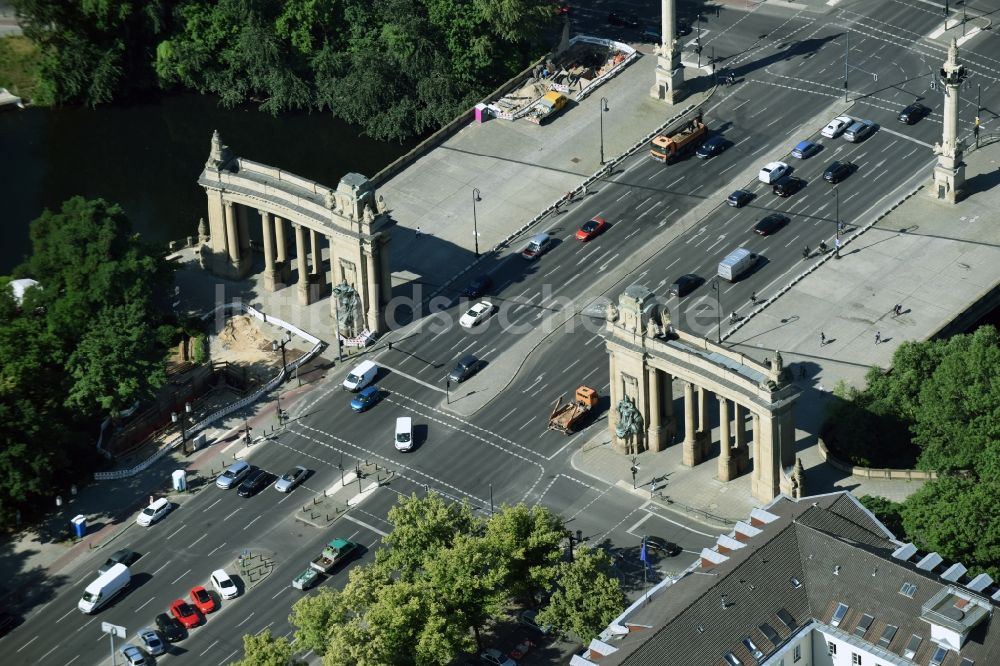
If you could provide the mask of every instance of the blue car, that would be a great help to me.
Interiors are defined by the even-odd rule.
[[[365,411],[376,403],[379,397],[380,391],[377,386],[371,385],[359,392],[354,399],[352,399],[350,405],[353,410],[357,412],[361,412]]]
[[[818,144],[809,140],[805,140],[798,143],[792,151],[791,156],[800,159],[806,159],[816,154],[822,147]]]

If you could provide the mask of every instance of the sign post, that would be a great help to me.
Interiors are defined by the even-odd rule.
[[[114,640],[115,636],[125,639],[126,635],[126,628],[122,626],[112,624],[108,622],[102,622],[101,626],[102,632],[107,633],[109,636],[111,644],[111,662],[112,666],[116,666],[116,660],[114,646]]]

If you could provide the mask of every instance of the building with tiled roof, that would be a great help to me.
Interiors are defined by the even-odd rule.
[[[902,543],[849,493],[838,493],[794,500],[781,496],[724,535],[681,575],[658,584],[614,621],[571,665],[632,666],[733,666],[765,664],[771,666],[889,666],[917,664],[921,666],[1000,666],[1000,629],[991,630],[991,615],[1000,601],[1000,587],[987,575],[968,572],[962,564],[945,562],[935,553],[921,553],[915,545]]]

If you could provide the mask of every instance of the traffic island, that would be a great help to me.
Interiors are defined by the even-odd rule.
[[[390,482],[394,475],[394,471],[378,464],[360,463],[354,470],[342,472],[342,478],[322,494],[316,496],[301,506],[294,519],[309,526],[321,529],[327,527],[343,515],[352,507],[362,502],[379,487]]]
[[[246,548],[237,558],[233,564],[233,568],[238,572],[245,586],[244,594],[252,589],[274,571],[274,554],[266,551],[252,551]]]

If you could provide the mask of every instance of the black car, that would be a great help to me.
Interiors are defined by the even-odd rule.
[[[18,626],[21,622],[21,618],[6,612],[0,612],[0,637],[4,636]]]
[[[704,283],[704,278],[696,274],[685,274],[678,277],[669,289],[668,294],[673,296],[682,297],[686,295]]]
[[[138,554],[128,549],[122,549],[113,553],[98,570],[98,574],[102,574],[111,569],[112,566],[120,563],[129,566],[138,559]]]
[[[237,492],[240,497],[251,497],[261,490],[269,485],[275,479],[272,475],[264,470],[259,468],[254,468],[239,486]]]
[[[469,298],[478,298],[487,293],[492,286],[492,279],[487,275],[483,274],[476,277],[462,290],[462,295]]]
[[[185,638],[185,631],[178,621],[166,613],[159,613],[155,619],[155,624],[160,634],[169,642],[176,642]]]
[[[467,355],[459,360],[448,376],[448,380],[458,383],[463,382],[481,369],[484,362],[471,355]]]
[[[697,149],[696,153],[697,157],[705,159],[713,157],[719,154],[725,150],[728,144],[724,137],[720,135],[713,135],[708,139]]]
[[[661,552],[671,557],[678,555],[684,550],[674,542],[667,541],[661,538],[653,536],[646,536],[646,545],[648,549]]]
[[[736,190],[727,197],[727,201],[728,205],[739,208],[741,207],[753,199],[753,194],[744,190]]]
[[[635,14],[623,12],[619,10],[610,10],[608,16],[608,24],[631,28],[639,28],[641,24],[638,18]]]
[[[853,165],[848,162],[833,161],[826,169],[823,174],[823,178],[828,182],[836,184],[845,179],[853,171]]]
[[[915,102],[904,108],[898,115],[898,121],[908,125],[914,124],[930,113],[930,109],[922,104]]]
[[[643,30],[642,35],[643,40],[657,43],[661,42],[661,27],[659,23],[646,25]],[[675,25],[675,37],[681,37],[689,34],[693,31],[690,23],[682,19],[679,19]]]
[[[806,181],[793,176],[785,176],[774,183],[772,190],[774,194],[783,197],[791,196],[800,190],[806,185]]]
[[[759,234],[765,236],[769,235],[779,230],[789,222],[789,218],[780,214],[774,213],[768,215],[756,224],[753,230]]]

